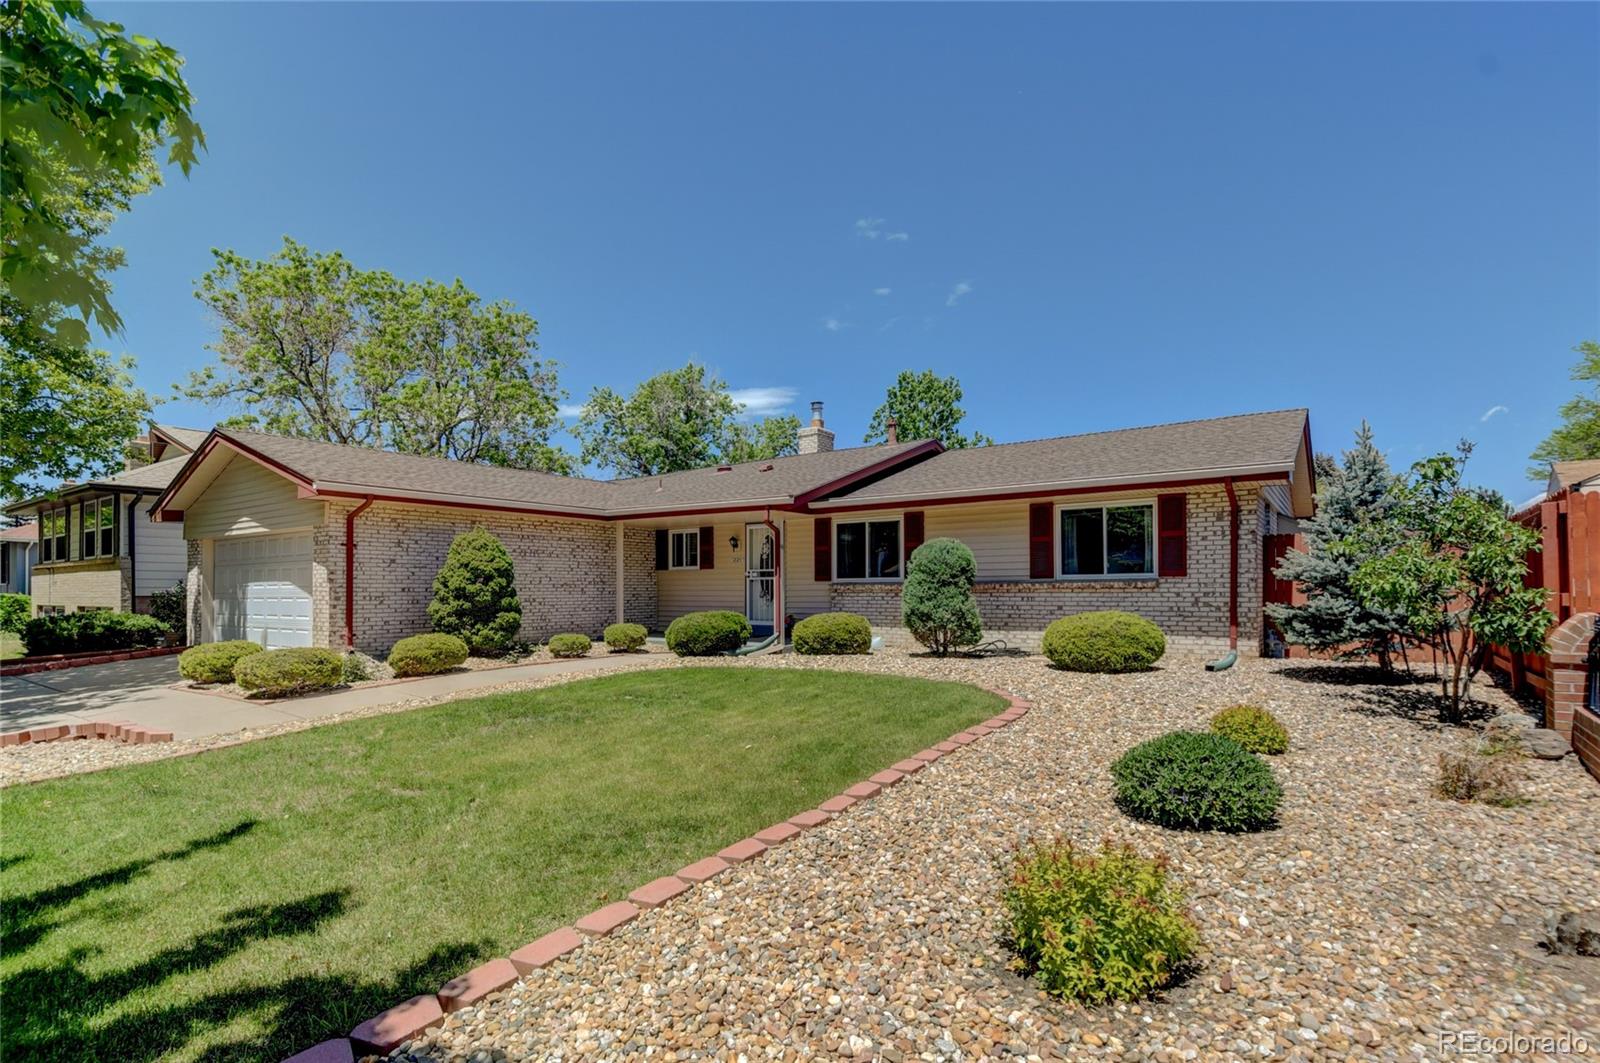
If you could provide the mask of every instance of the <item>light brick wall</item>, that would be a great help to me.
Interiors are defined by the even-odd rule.
[[[1144,616],[1161,627],[1172,647],[1210,652],[1228,647],[1229,510],[1225,490],[1211,487],[1190,491],[1188,515],[1188,575],[1178,578],[1091,581],[1041,580],[983,581],[975,588],[986,639],[1002,639],[1013,646],[1036,651],[1044,626],[1065,615],[1096,610],[1122,610]],[[1262,511],[1258,489],[1239,488],[1240,533],[1238,565],[1239,647],[1241,654],[1258,655],[1262,631]],[[910,640],[901,623],[900,583],[834,583],[829,588],[830,609],[861,614],[891,643]]]
[[[355,611],[356,643],[364,652],[383,653],[399,638],[430,630],[426,607],[432,596],[432,583],[455,536],[479,525],[499,537],[513,558],[524,617],[519,637],[534,642],[568,631],[596,636],[615,619],[615,530],[610,523],[377,503],[356,518]],[[344,588],[345,516],[356,503],[331,504],[327,522],[315,532],[313,546],[313,644],[334,646],[342,643],[345,618]],[[629,529],[625,534],[624,591],[629,620],[654,626],[656,606],[653,536],[647,529]]]
[[[126,557],[119,560],[89,561],[34,566],[31,575],[31,594],[36,615],[40,606],[60,607],[70,613],[85,608],[103,608],[120,611],[130,611],[132,603],[130,574]]]

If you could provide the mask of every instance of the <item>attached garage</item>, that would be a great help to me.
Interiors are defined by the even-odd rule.
[[[217,640],[247,639],[271,648],[312,646],[312,533],[303,532],[280,535],[255,535],[215,540],[214,569],[216,636]]]

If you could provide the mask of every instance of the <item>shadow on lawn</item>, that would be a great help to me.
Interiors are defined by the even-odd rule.
[[[1305,664],[1279,668],[1277,674],[1285,678],[1305,683],[1348,688],[1349,708],[1358,714],[1399,719],[1438,730],[1464,726],[1489,718],[1501,711],[1495,706],[1475,699],[1463,705],[1463,719],[1457,723],[1446,722],[1440,716],[1448,703],[1431,675],[1407,671],[1385,672],[1374,666],[1352,666],[1340,664]],[[1488,676],[1480,676],[1479,682],[1489,683]]]
[[[303,973],[268,982],[241,977],[236,985],[208,994],[187,993],[182,984],[160,989],[169,980],[190,978],[263,941],[309,934],[350,911],[348,888],[336,888],[280,903],[246,906],[227,913],[215,927],[122,968],[103,970],[97,949],[83,948],[43,965],[22,968],[4,979],[5,1021],[0,1026],[0,1057],[8,1061],[114,1059],[124,1061],[153,1061],[172,1054],[212,1029],[246,1016],[262,1033],[206,1049],[199,1058],[212,1061],[280,1058],[325,1039],[344,1034],[362,1020],[422,990],[433,988],[471,966],[488,949],[488,942],[458,942],[437,946],[424,958],[386,978],[354,982],[347,974]],[[256,825],[247,821],[233,828],[145,860],[136,861],[7,903],[7,952],[21,958],[29,945],[57,925],[46,914],[92,892],[123,884],[159,861],[178,859],[242,836]],[[144,994],[137,1004],[124,1007],[135,994]],[[114,897],[101,902],[114,908],[118,903]]]

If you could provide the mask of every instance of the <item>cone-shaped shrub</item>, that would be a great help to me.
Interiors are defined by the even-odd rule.
[[[502,542],[483,528],[475,528],[456,537],[434,582],[434,596],[427,609],[434,631],[454,635],[463,640],[473,654],[482,656],[504,654],[521,628],[522,608],[516,591],[514,565]]]
[[[935,654],[942,656],[959,647],[974,645],[981,640],[981,622],[974,593],[976,566],[972,551],[961,541],[949,538],[934,538],[913,551],[902,593],[902,614],[905,625],[914,637]]]

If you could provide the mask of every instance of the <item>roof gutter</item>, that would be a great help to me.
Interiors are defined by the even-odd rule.
[[[953,494],[939,491],[908,492],[888,498],[873,497],[869,500],[854,500],[848,497],[813,502],[806,508],[815,511],[893,508],[909,505],[938,505],[967,503],[978,500],[993,501],[1124,490],[1147,490],[1222,484],[1231,481],[1269,482],[1290,480],[1290,472],[1278,465],[1210,471],[1203,475],[1178,474],[1181,478],[1158,478],[1169,474],[1155,474],[1141,478],[1104,478],[1023,485],[1008,485],[975,489]]]

